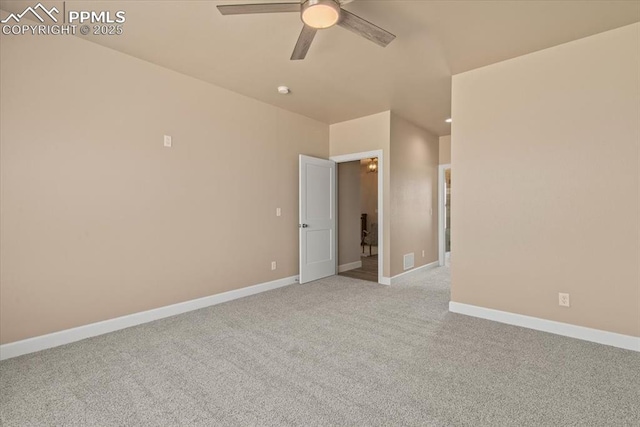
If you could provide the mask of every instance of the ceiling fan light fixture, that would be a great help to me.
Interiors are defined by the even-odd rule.
[[[376,173],[378,170],[378,159],[376,158],[370,158],[367,167],[367,171],[370,173]]]
[[[317,29],[325,29],[331,27],[337,23],[340,17],[340,6],[335,0],[307,0],[302,4],[301,13],[301,20],[308,26]]]

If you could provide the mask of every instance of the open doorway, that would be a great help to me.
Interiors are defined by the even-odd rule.
[[[337,164],[338,184],[338,273],[345,276],[369,281],[378,282],[378,233],[378,157],[349,162],[345,162]]]
[[[383,167],[382,150],[367,152],[331,157],[337,164],[337,218],[338,222],[337,243],[338,274],[384,284],[383,271],[383,217],[382,213],[383,199]]]
[[[450,163],[439,166],[439,214],[439,266],[450,265],[451,259],[451,193],[452,171]]]

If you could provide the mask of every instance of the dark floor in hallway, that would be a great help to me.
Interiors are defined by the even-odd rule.
[[[362,267],[360,268],[347,271],[340,273],[338,275],[369,281],[378,282],[378,254],[372,256],[366,257],[361,257],[362,263]]]

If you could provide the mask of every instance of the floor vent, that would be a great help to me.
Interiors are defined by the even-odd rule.
[[[414,267],[414,253],[412,253],[404,255],[403,262],[403,267],[405,271]]]

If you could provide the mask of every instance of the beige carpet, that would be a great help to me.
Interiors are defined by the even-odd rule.
[[[402,284],[389,287],[338,276],[305,285],[296,285],[0,363],[0,425],[7,426],[73,425],[82,426],[251,426],[255,425],[344,426],[400,425],[443,426],[640,426],[640,354],[633,352],[449,313],[446,308],[449,299],[448,268],[426,271]]]

